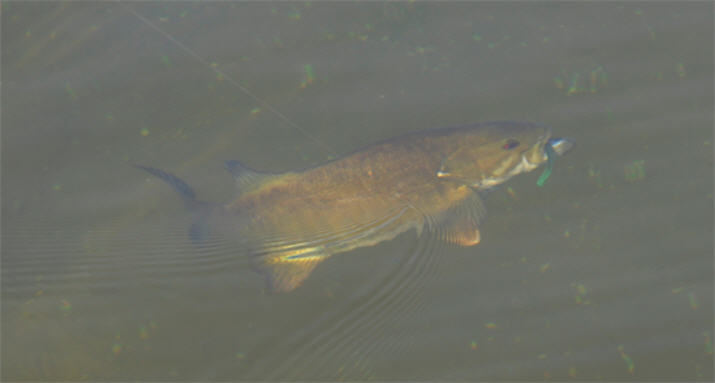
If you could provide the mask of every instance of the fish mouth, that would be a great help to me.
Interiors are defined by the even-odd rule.
[[[522,153],[520,161],[507,172],[499,177],[492,177],[479,180],[471,185],[475,188],[488,189],[498,185],[518,174],[526,172],[530,172],[549,160],[549,156],[557,155],[562,156],[574,146],[574,140],[567,138],[552,138],[547,134],[539,138],[538,143],[534,146],[532,150]]]
[[[558,156],[562,156],[574,146],[575,142],[573,139],[561,137],[555,138],[543,137],[539,146],[539,152],[541,155],[537,157],[539,161],[529,161],[525,153],[523,156],[522,161],[526,162],[528,166],[533,166],[535,167],[548,160],[549,152]]]
[[[556,154],[560,156],[564,155],[568,151],[574,146],[575,142],[573,139],[565,138],[552,138],[547,141],[546,144],[551,146],[551,147]]]
[[[533,170],[541,164],[549,159],[549,153],[561,156],[570,150],[574,145],[574,139],[559,137],[555,138],[551,138],[550,130],[548,130],[545,135],[539,137],[536,144],[531,149],[521,154],[521,160],[508,174],[509,177],[523,172],[527,172]]]
[[[521,154],[521,160],[502,176],[486,178],[473,183],[472,188],[489,189],[502,183],[516,175],[524,172],[528,172],[538,167],[541,162],[532,162],[528,160],[526,154]]]

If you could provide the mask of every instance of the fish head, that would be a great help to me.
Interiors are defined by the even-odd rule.
[[[488,189],[502,183],[518,174],[530,171],[547,161],[550,155],[561,155],[572,147],[573,141],[563,138],[551,138],[551,131],[548,126],[532,123],[510,122],[498,122],[479,125],[455,133],[450,146],[451,151],[445,154],[440,170],[436,173],[438,177],[460,181],[476,189]]]

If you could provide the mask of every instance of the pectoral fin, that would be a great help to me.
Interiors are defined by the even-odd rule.
[[[441,215],[437,224],[437,230],[440,236],[444,241],[462,246],[472,246],[478,244],[481,238],[479,228],[479,224],[486,214],[481,197],[475,191],[470,191],[467,197]]]
[[[306,278],[310,275],[317,265],[329,257],[319,248],[302,248],[302,249],[282,251],[263,255],[257,256],[254,264],[256,269],[266,277],[267,287],[271,292],[289,292],[299,287]]]

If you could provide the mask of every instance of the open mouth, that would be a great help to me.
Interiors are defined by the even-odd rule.
[[[533,163],[528,160],[526,155],[522,153],[521,157],[521,161],[514,166],[506,173],[501,176],[482,179],[473,184],[473,187],[478,188],[490,188],[500,184],[514,176],[523,172],[527,172],[532,170],[539,166],[537,164]]]
[[[574,140],[566,138],[552,138],[547,141],[547,145],[549,145],[557,155],[561,156],[572,148],[574,144]]]
[[[544,141],[541,151],[543,155],[543,160],[548,161],[550,157],[554,155],[561,156],[571,149],[574,144],[574,140],[567,138],[551,138]],[[531,165],[532,163],[525,159],[524,159],[527,163]]]
[[[543,148],[547,163],[546,167],[537,181],[537,186],[543,186],[546,181],[549,177],[553,168],[554,159],[557,155],[561,156],[573,146],[573,140],[562,138],[554,138],[556,139],[551,139],[546,142]]]
[[[555,156],[561,156],[572,148],[574,144],[573,140],[566,138],[548,138],[542,137],[540,146],[542,158],[533,162],[528,159],[528,152],[522,153],[520,161],[507,172],[501,176],[486,178],[473,183],[472,187],[486,189],[491,188],[504,182],[515,175],[533,170],[546,161],[547,165],[543,173],[537,182],[540,187],[550,175]]]

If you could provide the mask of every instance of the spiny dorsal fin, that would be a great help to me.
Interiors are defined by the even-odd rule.
[[[234,178],[236,185],[239,190],[244,191],[269,179],[275,176],[275,174],[261,172],[251,168],[235,160],[225,161],[225,168],[231,173]]]

